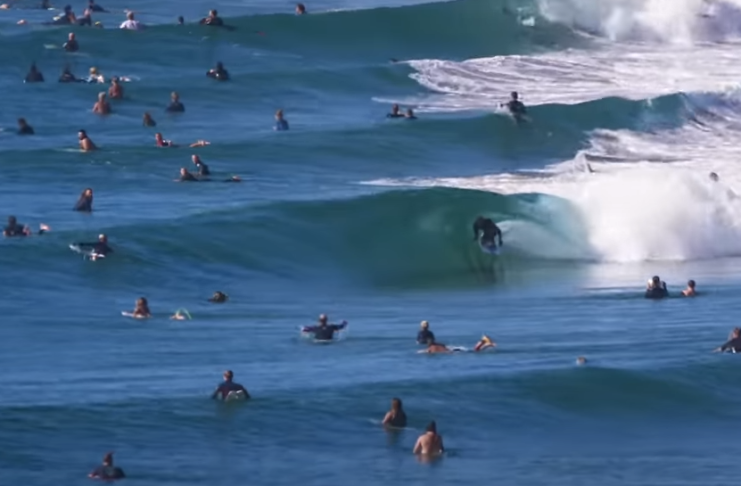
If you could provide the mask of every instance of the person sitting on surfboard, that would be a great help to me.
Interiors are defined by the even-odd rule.
[[[217,386],[211,397],[213,399],[218,399],[225,400],[231,392],[244,392],[245,398],[250,399],[248,391],[240,384],[233,382],[233,372],[230,370],[226,370],[223,375],[223,382]]]
[[[142,319],[151,317],[151,313],[148,306],[148,301],[144,296],[136,300],[135,309],[131,312],[131,316],[135,318]]]
[[[473,225],[474,236],[474,240],[479,240],[482,245],[488,247],[496,247],[496,238],[498,237],[499,246],[503,246],[501,229],[489,218],[484,218],[483,216],[479,216],[475,221]]]
[[[381,425],[397,428],[405,428],[407,424],[407,417],[403,409],[402,402],[400,398],[393,398],[391,402],[391,408],[386,414]]]
[[[647,287],[645,293],[645,298],[650,299],[662,299],[668,297],[668,293],[666,283],[662,281],[659,276],[655,276],[650,280],[648,282]]]
[[[108,244],[108,240],[106,234],[100,234],[97,242],[89,243],[83,242],[74,244],[81,249],[88,248],[90,249],[90,253],[96,255],[105,256],[114,251]]]
[[[33,231],[27,225],[23,225],[18,223],[15,216],[8,216],[8,225],[4,228],[3,233],[3,237],[25,237],[33,235]],[[38,234],[40,235],[51,230],[48,226],[40,223],[40,227]]]
[[[114,466],[113,459],[113,453],[111,451],[105,455],[101,466],[89,473],[88,477],[92,479],[100,479],[105,481],[122,479],[126,477],[122,469],[119,467]]]
[[[421,322],[420,327],[420,331],[418,332],[417,341],[418,344],[426,344],[430,341],[434,342],[435,338],[434,334],[429,328],[429,322],[425,320]]]
[[[343,321],[339,324],[329,324],[327,315],[321,314],[319,317],[319,324],[316,326],[307,326],[302,328],[302,332],[314,334],[314,339],[318,341],[332,341],[335,333],[343,329],[347,326],[347,322]]]

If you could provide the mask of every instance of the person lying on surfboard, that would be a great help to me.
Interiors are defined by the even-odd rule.
[[[92,243],[86,242],[76,243],[75,245],[82,249],[90,249],[91,254],[105,256],[114,251],[108,244],[108,240],[106,234],[100,234],[97,242]]]
[[[318,341],[332,341],[335,333],[343,329],[347,326],[346,320],[339,324],[329,324],[327,315],[321,314],[319,317],[319,324],[316,326],[307,326],[302,328],[302,332],[307,333],[311,333],[314,335],[314,339]]]
[[[498,237],[498,246],[503,246],[502,237],[502,233],[498,226],[489,218],[484,218],[483,216],[479,216],[473,224],[474,241],[479,240],[482,245],[489,247],[496,246],[496,240]]]

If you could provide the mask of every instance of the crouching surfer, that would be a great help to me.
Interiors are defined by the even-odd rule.
[[[502,237],[502,233],[499,227],[489,218],[484,218],[483,216],[479,216],[473,224],[474,240],[478,240],[483,247],[490,248],[497,248],[496,240],[498,239],[498,245],[500,248],[503,244]]]
[[[114,466],[113,457],[113,453],[110,452],[105,455],[101,466],[92,471],[88,476],[90,479],[98,479],[106,481],[117,480],[122,479],[126,477],[122,469],[119,467]]]
[[[244,386],[233,381],[233,372],[230,370],[226,370],[223,375],[223,382],[218,385],[210,398],[215,399],[226,400],[231,393],[241,392],[244,396],[245,399],[249,399],[250,395]]]
[[[316,341],[332,341],[336,332],[340,331],[347,326],[346,320],[339,324],[329,324],[327,315],[321,314],[318,321],[318,325],[314,326],[307,326],[302,328],[302,332],[307,333],[311,333]]]
[[[661,281],[660,276],[655,276],[650,280],[648,282],[647,287],[645,293],[645,298],[650,299],[657,300],[662,299],[668,297],[668,291],[665,282]]]

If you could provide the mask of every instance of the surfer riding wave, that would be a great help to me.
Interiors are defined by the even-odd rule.
[[[500,229],[490,218],[486,218],[480,215],[473,224],[474,240],[478,240],[483,247],[492,248],[501,247],[503,244],[502,237],[502,233]]]

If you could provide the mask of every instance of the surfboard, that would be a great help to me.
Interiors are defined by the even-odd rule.
[[[499,255],[501,250],[500,247],[495,244],[488,245],[484,244],[480,239],[479,242],[479,246],[482,252],[492,255]]]
[[[132,312],[126,311],[122,311],[121,314],[122,316],[131,318],[136,319],[146,319],[147,317],[138,316],[133,314]]]
[[[71,250],[84,256],[82,257],[93,261],[98,259],[105,258],[105,255],[95,253],[89,250],[84,250],[78,245],[74,244],[70,244],[69,247]]]
[[[235,391],[229,392],[224,401],[228,402],[235,401],[242,401],[246,399],[246,395],[245,394],[242,390],[237,390],[239,391]]]

